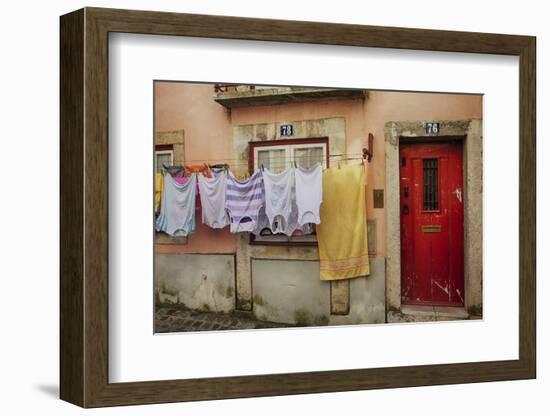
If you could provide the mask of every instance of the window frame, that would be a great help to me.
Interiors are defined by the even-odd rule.
[[[251,174],[255,171],[261,167],[257,165],[258,161],[258,153],[262,150],[266,150],[261,148],[268,148],[268,150],[284,150],[285,152],[285,158],[290,158],[291,156],[290,154],[286,154],[288,153],[287,148],[290,152],[290,146],[286,144],[284,145],[262,146],[255,146],[253,150],[253,168],[251,172],[249,173]]]
[[[249,155],[248,166],[250,176],[258,167],[256,158],[259,151],[267,147],[276,149],[287,148],[291,151],[289,156],[293,161],[294,153],[294,149],[298,148],[311,147],[322,144],[325,148],[325,155],[323,163],[323,169],[330,167],[330,155],[329,138],[325,136],[323,137],[293,138],[285,139],[258,141],[249,141]],[[255,235],[250,232],[249,244],[254,245],[279,246],[318,246],[317,239],[309,241],[281,241],[276,240],[268,241],[264,240],[258,241]]]
[[[171,167],[174,163],[174,154],[173,145],[157,145],[155,146],[154,155],[154,170],[155,174],[158,173],[157,156],[160,155],[164,155],[169,154],[170,156],[170,165]]]

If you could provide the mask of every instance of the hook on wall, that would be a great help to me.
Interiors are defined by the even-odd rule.
[[[363,153],[362,157],[368,161],[366,162],[371,162],[371,161],[373,157],[373,143],[374,137],[372,133],[369,133],[368,138],[368,147],[362,149],[362,153]]]

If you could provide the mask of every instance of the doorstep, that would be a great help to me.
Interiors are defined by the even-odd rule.
[[[434,309],[436,314],[441,317],[447,317],[459,319],[468,319],[469,315],[464,307],[449,307],[435,306]]]
[[[464,320],[470,318],[468,313],[464,307],[424,306],[426,305],[403,305],[399,311],[388,311],[388,322],[413,322],[434,321],[457,320]]]

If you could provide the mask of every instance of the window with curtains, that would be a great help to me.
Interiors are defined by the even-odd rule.
[[[328,138],[289,139],[255,142],[249,142],[249,168],[254,171],[263,167],[275,173],[279,173],[294,165],[309,168],[319,163],[326,169],[329,165],[329,147]],[[251,235],[251,244],[280,245],[317,245],[315,230],[310,234],[304,234],[299,231],[295,232],[292,236],[287,236],[283,234],[272,234],[266,230],[266,232],[259,236]]]

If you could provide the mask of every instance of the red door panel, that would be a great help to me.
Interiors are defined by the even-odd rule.
[[[444,305],[464,306],[463,223],[463,186],[462,143],[409,144],[401,144],[400,149],[400,192],[401,226],[402,303],[407,304]]]

